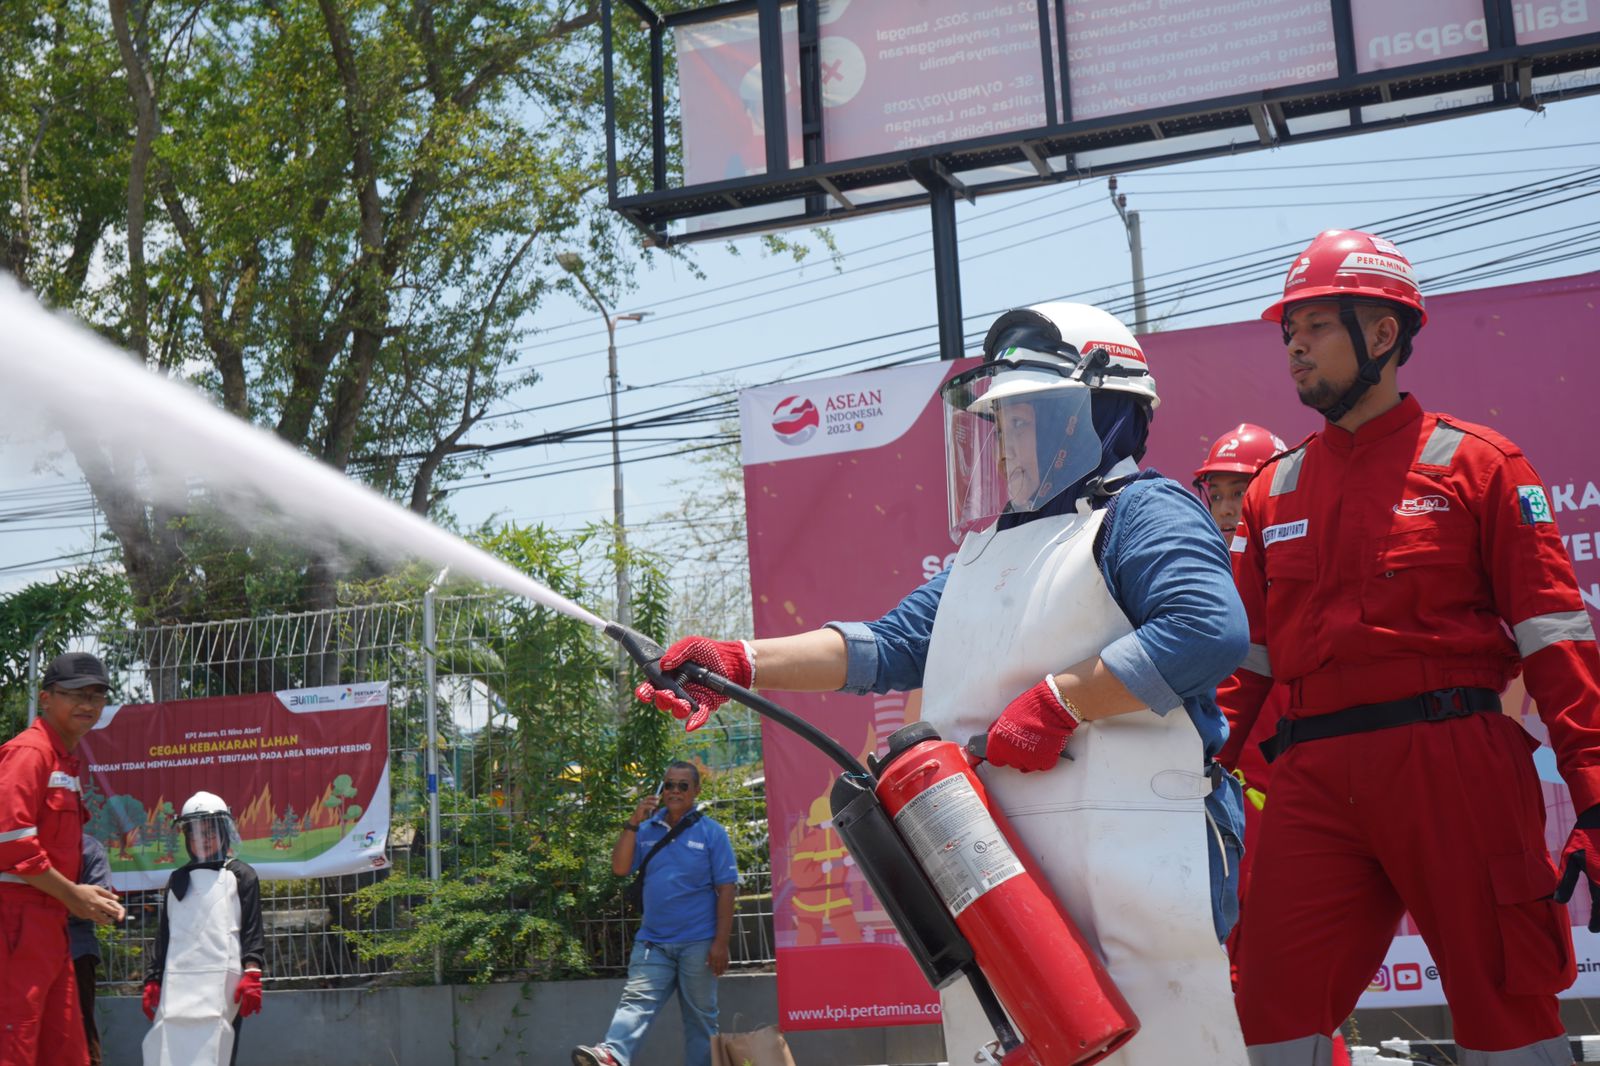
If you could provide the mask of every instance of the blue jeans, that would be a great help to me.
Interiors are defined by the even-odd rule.
[[[711,939],[673,944],[657,944],[636,940],[631,953],[627,981],[621,999],[603,1043],[623,1066],[630,1065],[657,1012],[677,989],[683,1019],[685,1066],[710,1066],[710,1037],[718,1031],[717,982],[707,963]]]

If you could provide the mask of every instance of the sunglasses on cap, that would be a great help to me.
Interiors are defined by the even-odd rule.
[[[663,793],[670,791],[689,792],[693,786],[691,782],[685,781],[674,781],[668,780],[663,782],[659,791]]]

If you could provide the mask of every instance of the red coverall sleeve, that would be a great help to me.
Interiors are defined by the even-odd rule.
[[[39,834],[42,809],[51,768],[47,759],[34,749],[14,746],[0,750],[0,871],[27,877],[45,873],[51,866]]]
[[[1248,619],[1250,646],[1244,663],[1217,688],[1217,701],[1228,722],[1229,737],[1216,758],[1229,771],[1236,769],[1239,756],[1273,685],[1267,651],[1266,628],[1266,583],[1263,552],[1255,531],[1257,525],[1251,504],[1253,493],[1247,493],[1230,552],[1235,583]]]
[[[1580,813],[1600,802],[1600,658],[1592,625],[1538,475],[1520,452],[1511,452],[1492,465],[1483,488],[1481,522],[1484,563],[1489,572],[1497,612],[1511,629],[1522,658],[1527,687],[1548,729],[1559,768]]]

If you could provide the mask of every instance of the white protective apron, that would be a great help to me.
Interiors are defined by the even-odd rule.
[[[1049,772],[1026,773],[984,765],[981,778],[1139,1018],[1140,1033],[1106,1062],[1107,1066],[1244,1065],[1246,1058],[1231,991],[1226,956],[1216,939],[1210,900],[1209,853],[1214,844],[1203,804],[1212,787],[1203,768],[1203,744],[1188,715],[1180,708],[1163,717],[1144,710],[1082,725],[1071,738],[1065,758]],[[958,744],[985,732],[1006,703],[1051,673],[1096,655],[1133,627],[1108,591],[1092,550],[1105,510],[1041,518],[1007,531],[972,534],[963,541],[938,608],[926,664],[922,718]],[[995,1036],[966,983],[959,980],[942,993],[947,1061],[967,1064]]]
[[[235,1036],[232,1023],[238,1008],[233,998],[241,976],[241,910],[235,875],[229,870],[193,869],[184,899],[178,901],[169,890],[165,899],[169,935],[159,1007],[152,1026],[142,1044],[144,1066],[193,1066],[229,1063]]]

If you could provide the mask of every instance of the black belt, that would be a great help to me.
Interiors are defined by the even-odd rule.
[[[1498,693],[1484,688],[1457,688],[1432,690],[1409,698],[1349,707],[1335,712],[1297,719],[1279,719],[1275,735],[1258,746],[1269,764],[1295,744],[1305,741],[1373,731],[1428,721],[1438,721],[1466,716],[1476,713],[1500,713],[1501,705]]]

